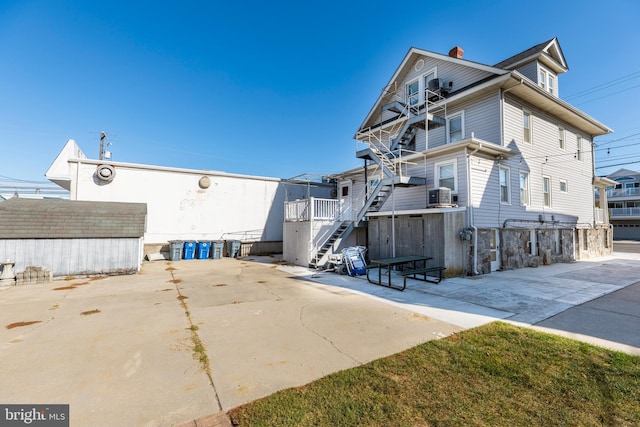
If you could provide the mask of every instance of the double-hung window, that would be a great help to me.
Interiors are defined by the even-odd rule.
[[[527,111],[523,111],[523,141],[529,143],[533,142],[532,141],[532,129],[531,124],[532,122],[531,117],[531,113]]]
[[[451,191],[455,193],[457,191],[456,178],[456,164],[453,160],[452,162],[443,163],[439,163],[435,165],[436,171],[437,182],[439,187],[445,187],[451,189]]]
[[[540,88],[549,93],[555,96],[556,92],[556,82],[555,75],[543,68],[539,68],[538,84]]]
[[[563,150],[565,149],[565,130],[561,127],[559,127],[558,130],[558,138],[559,148]]]
[[[500,202],[504,204],[510,204],[510,169],[502,166],[499,169],[500,191]]]
[[[550,177],[546,176],[543,176],[543,203],[544,207],[551,207],[551,185],[550,181],[551,181]]]
[[[582,139],[578,134],[576,137],[576,159],[581,161],[583,159],[582,148]]]
[[[530,206],[530,200],[529,193],[530,195],[529,186],[529,174],[526,172],[520,172],[519,175],[520,197],[520,201],[521,205],[526,206]]]
[[[419,100],[419,79],[414,81],[406,84],[406,92],[407,100],[408,104],[412,106],[418,104]]]
[[[460,113],[451,117],[447,119],[447,133],[448,143],[453,143],[462,140],[464,136],[464,124],[463,113]]]

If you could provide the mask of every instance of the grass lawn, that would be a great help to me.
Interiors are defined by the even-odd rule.
[[[246,426],[493,426],[640,426],[640,358],[575,341],[497,322],[443,339],[429,342],[398,354],[328,376],[305,386],[285,390],[229,411],[233,425]]]

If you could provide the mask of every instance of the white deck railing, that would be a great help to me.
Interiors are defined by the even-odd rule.
[[[604,210],[600,208],[596,208],[595,211],[595,219],[596,223],[600,224],[604,223]]]
[[[336,199],[322,199],[313,197],[309,199],[298,200],[290,202],[285,202],[285,221],[293,222],[302,221],[330,220],[331,221],[340,219],[340,213],[341,201]]]
[[[625,197],[631,197],[640,196],[640,187],[635,187],[633,188],[629,188],[607,189],[607,198]]]
[[[609,210],[610,214],[610,218],[631,217],[640,217],[640,207],[631,207],[627,208],[612,208]]]

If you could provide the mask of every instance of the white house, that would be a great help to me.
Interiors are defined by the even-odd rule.
[[[306,257],[312,266],[321,267],[332,252],[354,241],[352,230],[360,231],[355,240],[365,240],[371,257],[414,255],[430,256],[447,268],[447,274],[478,274],[503,269],[575,260],[611,253],[611,230],[602,209],[596,207],[593,191],[604,189],[606,183],[594,176],[594,137],[612,132],[608,127],[561,99],[560,77],[569,69],[558,41],[555,37],[492,66],[463,59],[463,50],[456,46],[446,55],[412,47],[404,57],[354,135],[360,146],[355,156],[363,160],[363,167],[337,176],[340,211],[333,220],[319,219],[324,225],[310,238],[313,242]],[[291,219],[285,226],[285,240],[295,239],[296,221]]]

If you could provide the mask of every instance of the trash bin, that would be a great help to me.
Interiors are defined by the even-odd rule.
[[[214,259],[220,259],[223,257],[224,247],[224,241],[222,240],[219,240],[211,242],[211,258]]]
[[[182,259],[184,242],[180,240],[171,240],[169,241],[170,247],[170,260],[173,261],[178,261]]]
[[[187,260],[192,260],[195,258],[196,246],[196,242],[194,241],[185,241],[184,244],[184,259]]]
[[[198,241],[197,244],[197,258],[200,259],[208,259],[210,250],[211,242],[209,241]]]
[[[226,240],[225,243],[225,255],[228,257],[235,258],[239,256],[241,243],[239,240]]]

